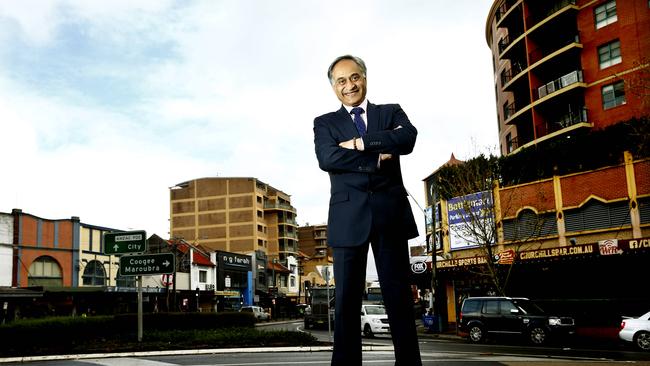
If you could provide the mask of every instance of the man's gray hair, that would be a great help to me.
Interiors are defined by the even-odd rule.
[[[337,63],[343,60],[351,60],[357,64],[361,72],[363,77],[365,78],[367,73],[367,69],[364,61],[360,58],[355,56],[349,55],[344,55],[336,58],[329,66],[327,75],[329,80],[332,85],[334,85],[335,81],[332,76],[333,69]]]

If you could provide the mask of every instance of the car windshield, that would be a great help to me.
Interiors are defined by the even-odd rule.
[[[386,313],[385,308],[382,306],[367,306],[366,309],[366,313],[369,315],[385,315]]]
[[[254,310],[251,308],[242,308],[241,311],[244,312],[251,312]]]
[[[514,299],[515,304],[520,308],[527,314],[532,315],[545,315],[545,314],[544,310],[539,307],[538,305],[533,302],[529,300],[519,299],[515,300]]]

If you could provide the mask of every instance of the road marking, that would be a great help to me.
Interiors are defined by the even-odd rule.
[[[171,365],[178,366],[178,364],[150,360],[137,358],[107,358],[105,359],[93,359],[83,360],[84,363],[90,363],[98,365],[107,366],[169,366]]]

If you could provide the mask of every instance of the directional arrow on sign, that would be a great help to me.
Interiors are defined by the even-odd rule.
[[[170,264],[170,262],[168,261],[166,261],[162,263],[164,266],[168,267]]]
[[[146,252],[147,248],[146,232],[142,230],[135,231],[113,232],[107,232],[103,234],[104,242],[104,254],[115,254],[138,253]]]

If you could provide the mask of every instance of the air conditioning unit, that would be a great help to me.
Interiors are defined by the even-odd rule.
[[[538,94],[539,98],[541,98],[547,95],[547,90],[545,85],[538,87]]]
[[[561,77],[561,83],[562,87],[565,87],[578,82],[578,71],[574,71]]]
[[[545,85],[548,94],[553,93],[556,89],[554,81],[550,82]]]

